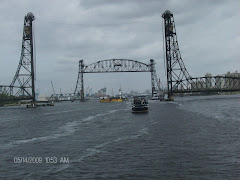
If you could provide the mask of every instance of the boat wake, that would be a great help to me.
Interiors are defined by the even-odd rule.
[[[103,149],[100,149],[110,144],[118,143],[123,141],[132,139],[136,139],[144,135],[147,135],[148,133],[148,128],[146,127],[141,129],[140,129],[136,135],[133,135],[120,137],[116,139],[100,144],[95,146],[96,147],[86,149],[85,153],[78,159],[77,158],[76,162],[79,162],[88,157],[95,155],[95,154],[103,152]]]
[[[28,139],[14,141],[10,143],[0,146],[0,149],[8,149],[13,147],[16,146],[27,143],[32,143],[36,142],[43,141],[51,140],[66,136],[73,134],[80,126],[80,125],[91,122],[94,120],[98,120],[98,117],[103,117],[107,115],[115,113],[118,111],[124,111],[129,109],[119,109],[117,110],[111,110],[105,113],[101,113],[78,120],[73,121],[68,123],[61,127],[57,130],[55,132],[53,135],[38,137],[36,137]]]
[[[64,170],[70,167],[71,164],[78,163],[88,158],[96,155],[105,151],[107,146],[110,145],[117,143],[121,143],[122,141],[138,139],[140,137],[146,135],[148,135],[148,129],[149,128],[145,127],[141,129],[140,129],[136,135],[133,135],[120,137],[116,139],[102,143],[90,148],[87,148],[84,152],[80,158],[70,161],[71,162],[67,165],[60,165],[49,170],[50,171],[54,173],[56,173]]]
[[[47,115],[58,114],[72,112],[79,111],[79,109],[74,109],[76,110],[72,110],[60,111],[47,113],[43,113],[43,115]],[[83,109],[85,110],[92,109],[90,108],[85,108],[87,109]]]

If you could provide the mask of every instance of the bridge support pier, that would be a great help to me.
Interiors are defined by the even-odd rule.
[[[150,66],[151,76],[151,80],[152,94],[152,98],[154,95],[154,93],[156,89],[155,87],[154,78],[154,73],[155,69],[154,66],[154,60],[152,59],[150,60],[150,64],[151,68]]]
[[[78,77],[76,87],[74,92],[74,96],[75,100],[80,94],[80,101],[82,101],[83,103],[84,99],[84,84],[83,77],[83,73],[84,69],[83,71],[84,65],[83,60],[80,60],[79,62],[79,66]]]
[[[152,95],[152,97],[156,96],[158,94],[159,96],[160,90],[160,83],[158,81],[156,73],[155,64],[155,62],[152,58],[150,61],[150,65],[151,79]]]
[[[83,73],[83,69],[84,67],[83,60],[80,60],[79,63],[80,68],[81,72],[80,70],[81,82],[81,97],[80,101],[82,101],[83,103],[84,99],[84,88]]]
[[[168,101],[174,101],[174,96],[175,95],[171,94],[169,95],[168,96],[167,102]]]

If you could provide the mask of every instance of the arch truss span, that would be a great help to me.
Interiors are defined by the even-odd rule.
[[[150,64],[146,64],[135,60],[123,59],[109,59],[107,60],[102,60],[91,64],[86,66],[84,66],[83,71],[85,73],[99,73],[116,72],[151,72],[151,66]]]
[[[83,60],[79,60],[79,68],[78,77],[74,93],[75,98],[80,98],[80,100],[84,101],[84,87],[83,74],[86,73],[105,73],[124,72],[151,72],[152,96],[155,91],[159,92],[160,90],[160,86],[156,76],[155,64],[155,60],[151,59],[149,64],[143,63],[135,60],[125,59],[109,59],[107,60],[103,60],[87,65],[85,65]]]

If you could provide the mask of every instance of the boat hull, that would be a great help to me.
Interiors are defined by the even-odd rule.
[[[101,99],[100,102],[102,103],[106,102],[110,102],[110,99]]]
[[[101,99],[100,101],[101,103],[108,102],[123,102],[123,100],[121,99]]]
[[[110,102],[123,102],[123,99],[111,99]]]
[[[144,106],[142,107],[132,107],[132,112],[135,113],[143,113],[148,112],[148,107]]]

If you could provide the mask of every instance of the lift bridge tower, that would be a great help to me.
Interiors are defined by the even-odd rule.
[[[173,100],[173,94],[194,93],[208,94],[211,93],[227,92],[240,91],[240,77],[237,76],[237,74],[233,74],[218,76],[192,77],[189,74],[185,66],[180,53],[177,37],[174,19],[172,13],[167,10],[162,15],[164,22],[164,34],[166,65],[167,78],[168,96],[168,100]]]
[[[30,12],[25,16],[24,21],[23,34],[22,43],[22,47],[20,59],[18,67],[15,75],[9,87],[10,87],[10,95],[14,96],[15,97],[21,97],[22,99],[27,98],[32,100],[32,105],[34,108],[36,104],[35,91],[35,54],[34,45],[33,22],[35,19],[34,15]],[[18,87],[16,91],[14,92],[15,87]]]
[[[180,53],[177,37],[175,25],[173,14],[168,10],[162,14],[162,18],[164,19],[164,36],[165,46],[166,64],[167,78],[168,98],[169,100],[173,100],[173,94],[174,90],[178,89],[180,85],[185,87],[180,87],[183,88],[188,88],[186,83],[182,83],[185,78],[188,82],[191,78],[185,66]]]

